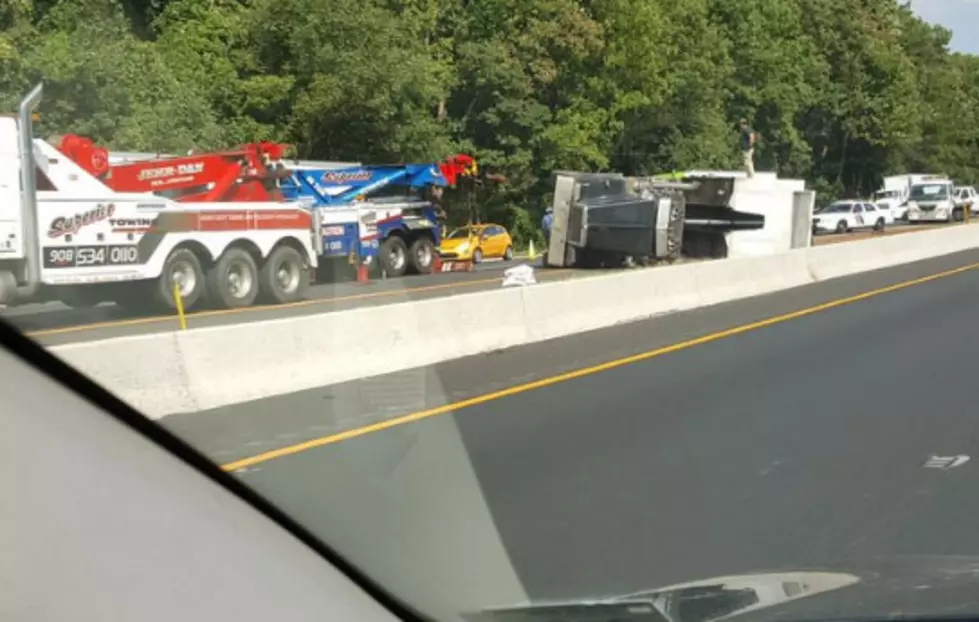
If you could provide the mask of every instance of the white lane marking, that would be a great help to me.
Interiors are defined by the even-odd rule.
[[[933,455],[928,458],[923,465],[923,468],[927,468],[947,470],[963,465],[971,459],[968,455],[961,454],[954,456],[941,456]]]

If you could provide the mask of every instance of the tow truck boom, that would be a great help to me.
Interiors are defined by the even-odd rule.
[[[477,168],[474,158],[465,154],[458,154],[438,163],[388,165],[372,166],[360,165],[342,168],[320,169],[298,169],[280,183],[282,194],[287,200],[312,199],[315,205],[322,206],[343,204],[366,198],[385,188],[400,187],[412,191],[418,191],[430,186],[454,186],[459,178],[465,175],[475,174]]]
[[[167,156],[112,164],[110,154],[106,149],[96,146],[90,139],[70,134],[63,137],[58,148],[77,164],[117,192],[151,192],[181,202],[216,202],[281,201],[282,197],[275,185],[277,173],[269,168],[269,162],[282,159],[290,145],[266,142],[243,145],[234,150],[177,156]]]

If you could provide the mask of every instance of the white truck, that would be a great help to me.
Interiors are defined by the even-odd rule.
[[[76,307],[112,302],[138,310],[177,309],[176,290],[187,311],[205,305],[227,308],[246,307],[261,301],[284,303],[304,298],[318,260],[319,225],[315,212],[298,204],[266,203],[176,203],[148,193],[116,193],[45,141],[33,138],[32,115],[44,92],[40,84],[21,102],[18,118],[0,117],[0,306],[57,300]]]
[[[949,178],[935,178],[912,184],[908,196],[908,222],[951,222],[963,220],[963,208],[956,206],[954,194],[954,184]]]
[[[908,220],[908,198],[912,185],[936,179],[944,179],[943,176],[928,174],[903,174],[884,178],[882,188],[875,192],[872,197],[875,204],[888,209],[896,220]]]

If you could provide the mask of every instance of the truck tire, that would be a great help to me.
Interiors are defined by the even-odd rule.
[[[381,269],[385,272],[388,277],[400,277],[405,274],[407,267],[407,259],[408,253],[406,244],[402,239],[396,236],[391,236],[385,240],[380,246],[379,253],[379,262]]]
[[[418,274],[429,274],[433,271],[435,251],[433,242],[428,237],[420,237],[411,244],[408,251],[411,272]]]
[[[207,286],[208,296],[212,303],[223,308],[240,308],[250,306],[255,302],[259,292],[259,278],[258,269],[254,260],[251,255],[241,248],[232,247],[226,250],[212,268],[207,272]]]
[[[512,261],[514,256],[513,246],[508,246],[505,251],[504,254],[503,259],[506,261]]]
[[[183,308],[186,312],[193,309],[203,300],[206,290],[206,279],[205,274],[197,255],[187,248],[178,248],[171,252],[164,263],[163,270],[155,285],[152,297],[154,302],[159,303],[169,311],[174,311],[178,308],[174,295],[174,284],[179,282]],[[137,301],[136,306],[142,306]]]
[[[309,287],[310,275],[303,257],[300,252],[289,246],[280,246],[273,250],[261,268],[259,275],[259,287],[262,298],[276,304],[280,304],[298,301],[304,297]]]

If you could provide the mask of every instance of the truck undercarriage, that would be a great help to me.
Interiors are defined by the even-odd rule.
[[[730,178],[687,178],[682,182],[627,178],[617,173],[571,173],[555,174],[554,221],[545,265],[552,267],[573,267],[592,268],[617,266],[630,259],[642,264],[658,261],[673,262],[682,256],[694,258],[722,258],[728,256],[726,236],[729,232],[761,229],[765,223],[765,216],[735,210],[730,205],[735,181]]]

